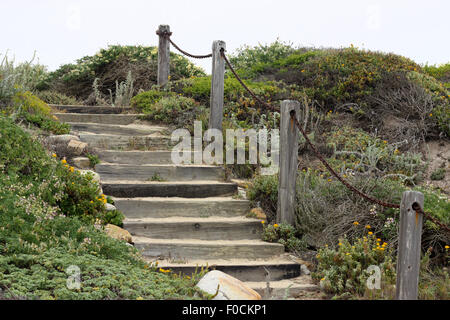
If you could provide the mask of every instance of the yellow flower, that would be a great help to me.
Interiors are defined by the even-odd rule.
[[[450,247],[450,246],[446,245],[445,248],[447,251]]]
[[[376,241],[379,242],[382,240],[379,238],[377,238]]]
[[[370,231],[369,230],[368,234],[371,235],[374,233]]]
[[[170,270],[166,270],[162,268],[159,268],[159,271],[163,273],[168,273],[172,271]]]
[[[371,226],[370,225],[366,225],[365,228],[367,229],[371,229]]]
[[[272,225],[275,227],[273,228],[278,228],[280,226],[277,224]]]
[[[346,253],[347,256],[351,254],[350,253]]]
[[[359,222],[355,221],[354,223],[353,221],[353,225],[359,225]]]
[[[387,246],[387,243],[385,241],[382,245],[383,247]]]
[[[387,144],[387,141],[385,140],[382,141],[384,142],[382,143]]]
[[[430,113],[429,116],[432,117],[432,115],[434,114]]]
[[[381,251],[384,251],[386,249],[382,247],[378,249]]]
[[[263,221],[262,219],[261,224],[263,224],[264,226],[265,222],[264,219]]]
[[[325,277],[323,277],[323,279],[322,277],[320,281],[324,281],[325,279]]]
[[[67,162],[64,158],[63,160],[62,158],[61,163],[66,164]]]
[[[56,158],[57,156],[54,152],[52,155],[53,158]]]
[[[70,172],[74,172],[74,167],[71,167],[69,168]]]
[[[341,246],[342,246],[342,243],[339,242],[338,245]]]

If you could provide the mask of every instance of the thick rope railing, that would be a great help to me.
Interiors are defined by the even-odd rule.
[[[203,59],[212,57],[212,52],[211,54],[203,55],[197,55],[191,54],[183,50],[177,45],[173,42],[171,38],[172,32],[160,32],[159,30],[155,32],[157,35],[162,36],[168,39],[169,42],[182,54],[191,58],[198,59]]]
[[[294,110],[292,110],[290,114],[292,120],[298,128],[305,140],[319,160],[321,161],[330,173],[334,176],[345,186],[350,190],[366,200],[384,207],[399,209],[401,205],[382,201],[366,194],[349,183],[338,174],[325,159],[310,140],[302,126],[300,124],[297,118]],[[280,112],[279,109],[263,101],[252,92],[245,84],[236,72],[227,58],[223,49],[222,48],[221,54],[229,68],[238,81],[251,96],[260,103],[272,111]],[[416,202],[413,207],[413,210],[424,215],[424,217],[430,220],[440,227],[450,233],[450,228],[435,218],[429,213],[424,211]]]
[[[238,81],[249,94],[262,105],[271,110],[272,111],[277,112],[281,111],[277,108],[269,104],[262,100],[253,93],[238,75],[227,58],[223,49],[221,49],[221,55],[224,59],[229,68],[234,75]]]
[[[298,128],[307,143],[315,154],[333,176],[350,190],[366,200],[384,207],[399,209],[400,205],[382,201],[366,194],[349,183],[338,174],[325,159],[310,140],[302,126],[300,124],[297,118],[294,110],[292,110],[290,114],[292,120]],[[220,53],[230,70],[241,85],[253,98],[272,112],[280,112],[279,108],[273,106],[259,98],[243,81],[236,72],[225,54],[224,49],[220,49]],[[170,39],[172,32],[162,32],[157,31],[156,33],[161,36],[166,37],[175,48],[184,55],[196,59],[203,59],[212,57],[212,53],[205,55],[197,55],[191,54],[183,50]],[[413,206],[413,210],[424,215],[424,217],[430,220],[440,227],[450,233],[450,228],[435,218],[429,213],[424,211],[416,202]]]

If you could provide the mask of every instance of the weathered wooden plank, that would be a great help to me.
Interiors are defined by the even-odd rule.
[[[277,213],[277,223],[287,223],[293,225],[295,222],[295,209],[296,183],[298,160],[298,129],[292,120],[290,115],[291,111],[295,112],[297,119],[300,114],[300,104],[298,101],[288,100],[284,100],[281,104],[280,133],[280,144],[279,179]]]
[[[413,209],[413,205],[418,204],[422,209],[424,204],[424,196],[421,192],[407,191],[403,193],[400,209],[400,228],[398,246],[397,269],[396,300],[416,300],[418,296],[418,286],[420,265],[421,243],[421,239],[423,219],[423,215],[417,212]]]
[[[163,35],[166,33],[170,33],[170,27],[167,25],[160,25],[158,29],[159,40],[158,53],[158,66],[157,83],[162,89],[166,86],[169,80],[170,68],[170,43],[168,39]]]
[[[234,195],[237,191],[237,184],[229,183],[182,183],[184,182],[176,183],[119,183],[108,182],[102,183],[102,187],[105,194],[116,197],[172,197],[195,198],[212,197]]]
[[[132,108],[128,107],[123,107],[101,106],[85,106],[65,105],[53,104],[49,104],[52,108],[57,110],[64,111],[68,113],[92,114],[119,114],[132,111]]]
[[[210,108],[209,129],[214,128],[215,129],[222,130],[223,109],[224,89],[224,82],[225,62],[221,54],[221,49],[225,50],[226,46],[224,41],[217,40],[213,42],[212,51],[212,66],[211,89],[210,104]]]
[[[262,225],[259,220],[242,218],[242,217],[227,219],[214,217],[204,218],[178,218],[156,219],[148,219],[126,220],[123,225],[132,235],[143,236],[160,239],[188,239],[211,240],[227,240],[231,239],[236,240],[255,239],[261,239]]]

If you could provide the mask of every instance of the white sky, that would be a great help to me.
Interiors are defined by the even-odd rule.
[[[307,0],[188,0],[128,0],[124,1],[110,0],[0,0],[0,55],[8,51],[10,56],[15,56],[17,62],[30,59],[36,49],[39,62],[54,70],[62,64],[73,62],[86,55],[92,55],[109,44],[134,45],[157,45],[157,36],[155,32],[159,24],[169,24],[173,33],[172,39],[185,50],[194,54],[210,53],[212,40],[225,40],[229,54],[244,44],[253,45],[270,43],[278,39],[300,45],[320,47],[345,47],[351,44],[366,49],[397,53],[409,57],[419,63],[439,64],[450,62],[450,0]],[[192,60],[208,72],[211,68],[211,60]]]

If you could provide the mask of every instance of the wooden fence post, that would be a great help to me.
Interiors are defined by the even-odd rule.
[[[298,162],[298,129],[291,117],[290,113],[294,110],[297,120],[300,114],[300,104],[298,101],[288,100],[284,100],[281,104],[280,133],[279,154],[280,158],[279,165],[279,181],[278,192],[277,215],[276,219],[277,223],[285,223],[294,225],[295,221],[296,182]]]
[[[221,54],[221,49],[225,50],[226,46],[225,42],[219,40],[213,42],[212,49],[212,72],[211,85],[210,108],[209,129],[215,129],[222,130],[223,109],[224,89],[224,82],[225,62]]]
[[[418,204],[422,209],[424,204],[424,196],[421,192],[407,191],[403,193],[400,208],[400,227],[398,245],[397,267],[396,296],[396,300],[416,300],[418,297],[418,286],[420,266],[421,244],[421,239],[423,219],[423,214],[417,212],[413,209],[413,205]]]
[[[157,84],[161,87],[159,88],[163,88],[167,85],[169,78],[170,68],[169,63],[170,65],[170,43],[168,39],[164,34],[170,34],[170,27],[167,25],[160,25],[157,31],[158,36],[159,34],[158,58],[158,65]]]

